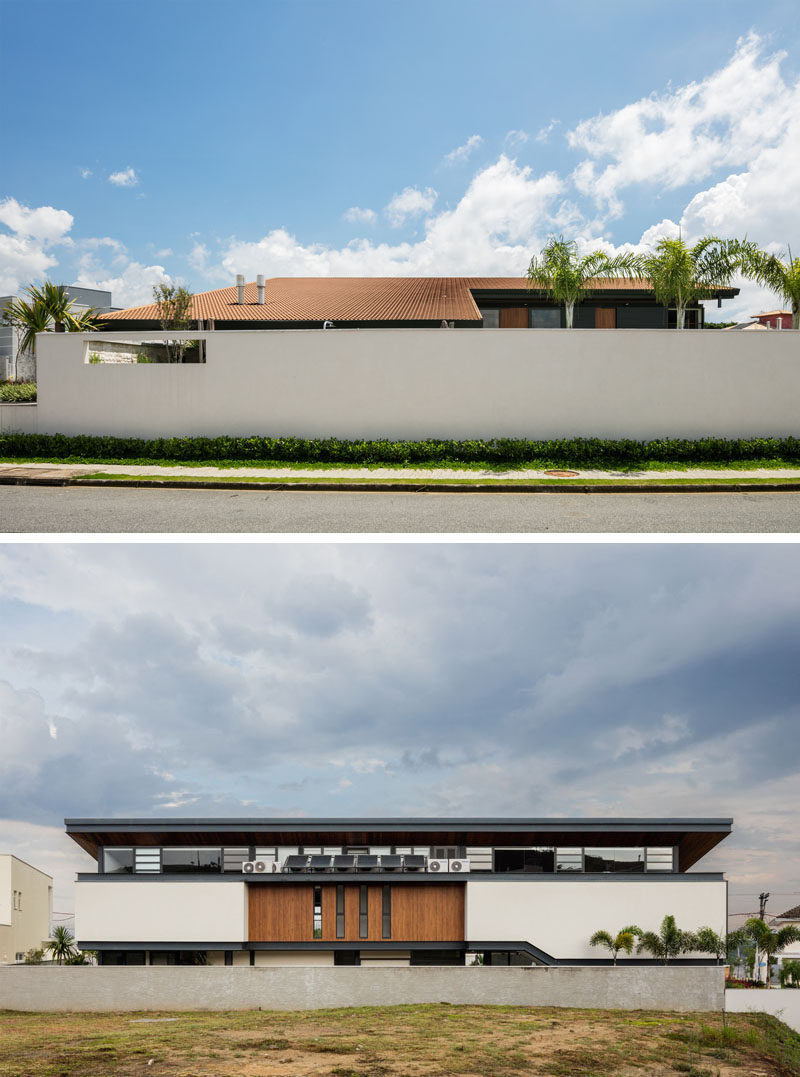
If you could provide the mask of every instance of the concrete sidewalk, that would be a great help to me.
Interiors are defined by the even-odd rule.
[[[0,463],[0,484],[80,485],[115,484],[135,485],[140,484],[251,487],[350,489],[456,489],[460,491],[495,489],[594,490],[599,491],[679,489],[685,492],[724,489],[800,489],[800,468],[739,470],[700,468],[672,471],[550,470],[468,470],[441,468],[343,467],[321,468],[287,467],[228,467],[144,464],[68,464],[31,461],[26,463]]]

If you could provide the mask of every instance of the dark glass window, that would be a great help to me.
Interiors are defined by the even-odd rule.
[[[344,885],[336,885],[336,939],[345,939],[345,910]]]
[[[359,887],[359,938],[364,939],[368,938],[368,888],[365,884]]]
[[[134,867],[134,856],[133,849],[121,849],[105,847],[103,851],[103,869],[104,873],[133,873]]]
[[[217,848],[192,848],[170,848],[166,847],[162,849],[161,864],[162,873],[180,873],[219,872],[221,868],[221,850]]]
[[[644,848],[617,848],[615,851],[615,871],[620,872],[644,872]]]
[[[479,308],[483,319],[483,328],[500,328],[500,310],[497,308]]]
[[[529,326],[533,328],[561,328],[561,311],[560,307],[529,308]]]
[[[391,939],[391,885],[385,885],[382,889],[382,939]]]
[[[535,848],[533,849],[494,849],[494,871],[505,873],[553,873],[555,866],[554,848]]]
[[[602,873],[614,871],[614,854],[615,850],[610,848],[585,848],[584,869],[586,873]]]
[[[322,939],[322,910],[321,887],[313,887],[313,939]]]

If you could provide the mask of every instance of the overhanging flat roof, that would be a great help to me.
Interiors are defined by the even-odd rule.
[[[208,846],[333,845],[462,845],[469,846],[538,845],[608,845],[625,846],[676,845],[679,850],[679,866],[682,871],[693,865],[732,831],[732,818],[324,818],[227,818],[65,819],[66,833],[96,859],[99,846],[172,846],[188,844]]]

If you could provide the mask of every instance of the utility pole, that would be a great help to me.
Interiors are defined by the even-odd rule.
[[[759,894],[759,919],[764,920],[766,905],[770,895],[768,892],[763,892]]]

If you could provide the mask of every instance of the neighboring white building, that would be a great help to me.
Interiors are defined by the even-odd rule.
[[[20,334],[17,329],[2,324],[4,310],[17,296],[0,296],[0,380],[34,381],[36,377],[36,362],[34,354],[21,351],[19,346]],[[112,306],[112,292],[71,285],[66,287],[66,293],[74,302],[72,309],[76,314],[94,308],[105,313],[115,310]]]
[[[23,961],[26,950],[43,948],[49,937],[52,913],[53,878],[11,854],[0,854],[0,964],[11,964]]]
[[[706,925],[722,932],[727,918],[727,884],[722,874],[689,869],[731,832],[731,819],[293,819],[67,819],[66,832],[99,863],[97,872],[77,876],[75,918],[77,946],[99,951],[101,964],[353,965],[370,963],[463,965],[469,953],[481,953],[486,964],[592,965],[609,963],[611,959],[588,943],[598,928],[615,933],[630,923],[657,932],[665,915],[673,914],[680,928],[691,931]],[[713,963],[713,958],[697,954],[680,959],[692,963]],[[641,955],[625,961],[648,965],[652,960]]]

